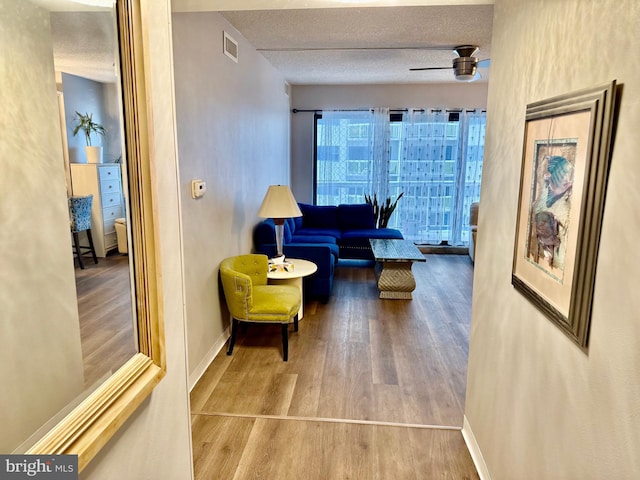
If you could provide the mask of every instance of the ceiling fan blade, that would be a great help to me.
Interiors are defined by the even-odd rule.
[[[489,68],[490,66],[490,59],[485,59],[480,61],[479,61],[477,65],[478,68]]]
[[[421,68],[411,68],[408,70],[412,71],[416,71],[435,70],[440,70],[451,69],[454,67],[423,67]]]

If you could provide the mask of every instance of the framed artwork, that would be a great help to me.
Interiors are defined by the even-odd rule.
[[[585,351],[587,346],[598,247],[609,163],[616,90],[616,82],[604,85],[527,105],[512,275],[512,284]]]

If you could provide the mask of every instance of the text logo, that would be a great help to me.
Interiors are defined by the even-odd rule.
[[[40,479],[55,480],[78,480],[78,459],[77,455],[0,455],[0,480]]]

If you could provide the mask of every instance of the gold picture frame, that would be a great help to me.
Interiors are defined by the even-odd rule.
[[[527,105],[512,274],[512,285],[537,307],[581,348],[587,350],[590,319],[598,248],[602,219],[612,137],[616,90],[615,80],[607,84],[533,103]]]

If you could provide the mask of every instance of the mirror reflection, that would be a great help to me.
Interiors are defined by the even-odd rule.
[[[0,74],[3,89],[12,93],[0,118],[7,127],[2,148],[3,173],[0,182],[0,221],[3,225],[0,244],[10,255],[0,276],[0,310],[2,317],[0,336],[0,379],[11,387],[0,394],[1,425],[0,453],[23,452],[138,351],[133,301],[128,202],[116,22],[113,1],[102,2],[101,8],[67,0],[9,0],[2,3],[3,59],[8,66]]]

